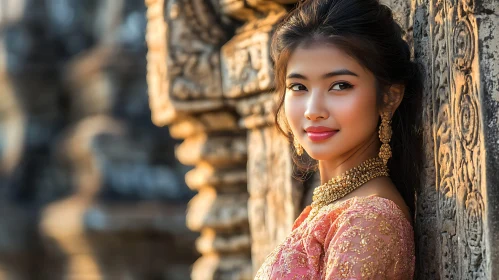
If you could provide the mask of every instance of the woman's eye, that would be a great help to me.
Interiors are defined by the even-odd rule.
[[[352,87],[352,85],[348,83],[344,82],[342,82],[334,84],[332,88],[330,89],[335,90],[344,90]]]
[[[288,89],[289,89],[293,91],[299,91],[306,90],[306,87],[301,84],[293,84],[289,86],[288,85]]]

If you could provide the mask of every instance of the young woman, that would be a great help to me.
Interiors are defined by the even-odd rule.
[[[312,204],[305,209],[296,221],[290,234],[268,257],[257,273],[256,279],[413,279],[415,260],[414,234],[412,223],[415,188],[418,184],[420,146],[419,123],[419,112],[421,97],[421,83],[418,68],[411,60],[409,47],[402,37],[402,30],[394,20],[391,10],[376,0],[305,0],[283,20],[275,32],[272,44],[272,57],[275,63],[276,89],[280,96],[276,117],[278,128],[294,142],[295,152],[301,157],[305,150],[309,157],[317,161],[322,185],[315,188]]]

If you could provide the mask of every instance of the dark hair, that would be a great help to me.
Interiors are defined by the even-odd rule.
[[[391,10],[377,0],[306,0],[299,3],[297,7],[286,16],[277,28],[272,39],[271,53],[275,66],[275,75],[276,91],[279,93],[275,117],[278,129],[292,141],[289,128],[283,113],[283,107],[285,92],[285,80],[287,61],[294,50],[303,44],[330,43],[341,49],[355,59],[376,77],[377,87],[377,108],[383,107],[383,91],[391,85],[400,84],[405,86],[404,98],[392,118],[392,127],[393,133],[390,144],[393,156],[388,162],[391,178],[413,213],[415,191],[419,184],[422,151],[421,146],[421,131],[420,127],[422,87],[421,74],[417,65],[411,61],[410,47],[403,39],[404,32],[394,19]],[[306,163],[294,156],[295,165],[310,170],[310,162]],[[316,170],[317,164],[313,165]]]

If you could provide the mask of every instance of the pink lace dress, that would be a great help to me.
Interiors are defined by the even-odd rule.
[[[413,279],[415,260],[413,227],[405,217],[401,209],[391,200],[375,196],[356,197],[331,205],[321,208],[316,216],[309,216],[311,208],[307,207],[296,220],[291,233],[268,257],[257,273],[255,279],[367,279]]]

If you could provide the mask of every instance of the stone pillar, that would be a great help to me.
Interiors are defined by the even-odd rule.
[[[238,126],[238,115],[223,98],[220,62],[220,47],[227,39],[231,30],[229,19],[220,13],[220,9],[210,1],[165,0],[147,0],[148,12],[148,25],[147,40],[149,49],[148,58],[148,80],[152,117],[156,125],[169,125],[171,135],[175,138],[185,140],[176,148],[176,156],[181,163],[195,167],[185,176],[188,187],[199,192],[191,201],[187,213],[187,225],[192,230],[201,232],[201,236],[196,242],[196,246],[202,257],[193,265],[192,279],[251,279],[250,240],[248,220],[246,177],[247,148],[245,131]]]
[[[248,204],[249,209],[252,244],[252,260],[254,272],[258,269],[268,254],[287,236],[298,213],[303,191],[300,184],[292,178],[292,169],[291,149],[286,139],[278,133],[274,123],[273,111],[275,103],[273,64],[270,57],[270,42],[276,23],[287,13],[282,5],[268,1],[251,1],[248,6],[244,6],[244,1],[233,1],[229,3],[222,1],[222,8],[229,16],[245,19],[244,24],[237,29],[235,34],[222,48],[222,74],[225,98],[234,105],[241,118],[240,124],[243,128],[248,129],[248,175],[248,189],[250,196]]]

